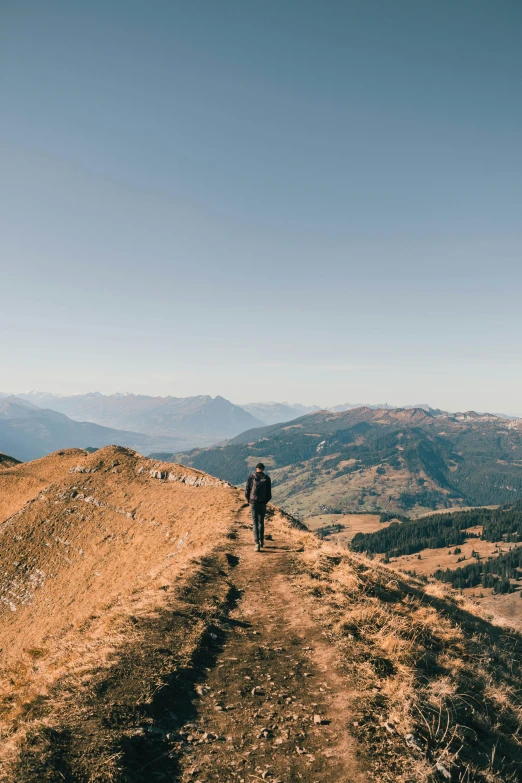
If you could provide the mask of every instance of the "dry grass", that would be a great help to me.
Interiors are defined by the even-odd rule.
[[[330,533],[326,537],[329,542],[342,546],[347,546],[355,534],[360,532],[365,533],[372,533],[389,526],[390,522],[380,523],[380,514],[320,514],[315,516],[307,517],[304,521],[309,530],[316,531],[321,528],[337,524],[343,525],[343,529],[338,532]]]
[[[522,638],[513,632],[508,633],[493,627],[476,613],[476,607],[465,599],[452,599],[448,590],[439,585],[424,586],[416,580],[397,575],[389,568],[327,545],[313,546],[309,543],[299,561],[299,588],[315,596],[317,618],[324,624],[340,651],[346,676],[357,696],[358,714],[355,727],[357,736],[372,751],[377,779],[381,781],[423,781],[444,779],[445,771],[456,781],[496,783],[519,780],[522,773],[522,690],[520,678],[522,659]]]
[[[0,756],[6,762],[27,733],[42,719],[42,705],[54,693],[52,711],[60,712],[56,684],[62,683],[61,694],[72,694],[77,687],[86,688],[93,673],[109,669],[117,652],[136,637],[136,625],[165,609],[166,590],[196,572],[195,562],[223,541],[238,506],[238,491],[226,486],[197,486],[152,477],[151,471],[173,470],[173,466],[152,462],[128,450],[110,446],[91,455],[76,449],[0,472],[0,485],[9,488],[8,506],[13,513],[0,529],[0,646],[2,653],[0,668],[0,735],[3,740]],[[182,474],[196,479],[203,474],[184,468]],[[14,503],[19,489],[18,509]]]
[[[415,570],[417,574],[429,576],[439,568],[444,569],[454,569],[460,566],[465,566],[474,561],[471,552],[476,551],[483,560],[508,551],[518,544],[502,542],[490,542],[471,537],[457,547],[461,550],[461,554],[453,554],[455,546],[446,547],[435,549],[425,549],[418,553],[412,554],[390,559],[390,564],[398,569],[409,570]],[[466,557],[465,561],[458,562],[458,557]],[[419,560],[418,554],[421,556]]]
[[[61,481],[69,469],[85,459],[88,453],[80,449],[67,449],[55,453],[49,456],[27,463],[18,463],[0,462],[0,523],[21,508],[23,504],[35,496],[39,490],[57,481]]]
[[[436,549],[426,549],[417,554],[403,556],[390,559],[389,565],[399,571],[418,574],[429,577],[439,568],[453,570],[473,562],[472,551],[477,552],[483,560],[496,556],[522,544],[484,541],[476,538],[471,538],[459,545],[460,553],[454,554],[455,547],[447,547]],[[462,590],[461,600],[465,600],[470,611],[480,614],[496,625],[510,627],[522,633],[522,603],[520,590],[516,589],[514,593],[502,595],[494,593],[493,589],[478,587]],[[437,592],[441,596],[447,595],[449,591],[439,583],[434,583],[425,589],[433,594]],[[481,527],[468,528],[472,532],[481,534]],[[464,561],[459,562],[460,557],[466,557]]]
[[[66,454],[47,459],[44,467],[53,482],[40,486],[45,479],[40,463],[38,480],[27,474],[32,490],[25,489],[11,519],[0,528],[0,645],[3,649],[0,677],[1,783],[46,783],[42,770],[61,770],[65,780],[70,773],[64,762],[73,764],[77,780],[88,783],[123,780],[122,735],[133,747],[132,730],[191,700],[179,690],[193,675],[195,663],[211,621],[226,609],[229,587],[225,550],[242,502],[241,492],[183,467],[175,473],[194,482],[205,479],[200,486],[165,478],[172,465],[155,464],[130,451],[111,447],[90,455],[76,451],[73,465]],[[354,706],[353,732],[371,758],[375,782],[443,780],[446,773],[461,783],[507,783],[522,779],[522,638],[515,632],[492,626],[466,596],[454,597],[440,584],[425,585],[375,561],[320,542],[312,533],[293,530],[288,555],[295,562],[295,589],[310,596],[316,618],[338,653],[346,687]],[[144,752],[152,754],[162,744],[148,738]]]

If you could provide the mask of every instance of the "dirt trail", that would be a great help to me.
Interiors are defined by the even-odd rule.
[[[247,510],[241,515],[234,555],[229,553],[230,579],[238,593],[235,606],[224,620],[215,642],[223,644],[215,663],[198,685],[194,720],[180,729],[178,757],[181,780],[207,782],[268,780],[289,783],[293,781],[344,783],[368,780],[349,733],[351,696],[343,688],[343,683],[336,671],[335,653],[309,612],[306,600],[292,588],[292,576],[296,537],[280,527],[260,554],[254,551]]]

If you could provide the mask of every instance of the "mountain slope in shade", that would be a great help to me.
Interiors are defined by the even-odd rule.
[[[249,516],[240,491],[211,476],[183,466],[151,461],[127,449],[107,447],[91,455],[81,451],[52,455],[38,462],[0,471],[0,500],[10,475],[18,475],[19,502],[0,526],[0,783],[39,783],[64,780],[108,783],[204,780],[209,783],[255,779],[389,783],[446,780],[503,783],[520,779],[522,751],[522,639],[515,631],[492,626],[469,599],[394,571],[363,556],[327,546],[274,506],[270,508],[266,526],[272,537],[263,552],[253,552]],[[34,471],[40,483],[24,488]]]
[[[259,460],[266,464],[273,478],[275,500],[292,513],[304,519],[312,515],[391,511],[414,514],[437,508],[466,505],[483,505],[509,502],[522,496],[522,431],[516,422],[510,422],[491,415],[471,412],[452,414],[435,414],[420,408],[398,409],[372,409],[365,407],[337,413],[321,411],[284,424],[277,424],[248,431],[217,447],[195,450],[176,456],[182,461],[238,484],[244,481],[249,470]]]
[[[12,467],[20,463],[20,461],[6,454],[0,453],[0,469],[4,469]]]
[[[262,423],[242,408],[219,396],[213,398],[208,395],[184,398],[163,397],[129,394],[104,395],[97,392],[66,397],[38,392],[30,392],[19,396],[23,399],[60,412],[75,420],[87,421],[114,428],[129,430],[151,435],[204,438],[210,443],[233,436]]]
[[[49,409],[43,409],[16,397],[11,396],[0,399],[0,449],[19,460],[27,461],[44,456],[58,449],[90,446],[95,448],[113,444],[122,445],[146,451],[164,448],[171,449],[188,442],[182,439],[159,437],[151,437],[137,433],[113,429],[86,422],[73,421],[65,415]]]

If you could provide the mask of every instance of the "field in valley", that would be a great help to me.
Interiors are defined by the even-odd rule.
[[[456,546],[431,549],[423,549],[421,552],[389,559],[389,565],[400,572],[413,573],[428,578],[432,584],[441,584],[431,577],[437,569],[455,569],[466,566],[475,561],[474,552],[483,560],[509,552],[513,547],[522,545],[503,541],[494,542],[484,541],[479,538],[471,537],[459,546],[460,552],[455,553]],[[381,523],[379,514],[324,514],[308,517],[304,522],[314,532],[321,531],[327,541],[346,547],[356,533],[372,533],[389,526],[390,522]],[[492,622],[498,625],[508,625],[522,632],[522,593],[515,582],[515,592],[507,595],[495,594],[492,588],[475,587],[463,590],[462,594],[485,612]],[[480,536],[483,529],[479,526],[468,528],[468,532]],[[463,510],[458,508],[451,508],[446,513]],[[438,512],[430,512],[419,518],[424,518]],[[384,555],[376,555],[379,560],[384,561]],[[335,525],[343,525],[342,529],[337,530]]]
[[[347,546],[355,534],[359,532],[371,533],[388,526],[390,522],[384,523],[380,523],[380,515],[376,514],[320,514],[322,515],[311,516],[305,519],[305,523],[309,529],[315,532],[323,530],[328,541],[334,542],[340,545]],[[337,532],[334,527],[341,524],[342,528]]]

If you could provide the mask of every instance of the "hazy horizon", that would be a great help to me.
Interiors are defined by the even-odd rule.
[[[424,4],[402,0],[391,5],[372,0],[319,4],[266,1],[263,5],[199,0],[189,4],[124,2],[79,4],[7,0],[2,6],[0,32],[3,114],[0,130],[0,264],[4,325],[0,356],[0,389],[44,389],[66,394],[98,390],[181,396],[217,393],[235,402],[291,399],[306,405],[424,403],[451,411],[478,410],[522,416],[522,351],[521,106],[518,98],[522,59],[520,37],[522,6],[513,0],[497,5],[481,0]]]
[[[399,403],[392,403],[388,401],[357,400],[346,399],[325,403],[318,402],[304,403],[300,400],[275,399],[255,399],[239,401],[235,399],[228,398],[223,395],[208,395],[204,392],[197,395],[157,395],[127,391],[100,392],[96,389],[65,394],[54,391],[39,389],[33,389],[13,391],[7,391],[0,389],[0,395],[9,395],[16,396],[34,394],[46,394],[66,397],[71,396],[81,396],[91,394],[101,394],[105,396],[125,396],[129,395],[159,397],[172,397],[177,398],[203,396],[209,396],[213,397],[220,396],[241,407],[246,405],[257,404],[280,404],[292,406],[299,405],[306,407],[316,406],[320,409],[328,409],[340,405],[351,404],[357,406],[388,406],[396,408],[427,406],[435,410],[440,409],[452,413],[474,411],[481,413],[522,417],[522,414],[511,411],[495,410],[489,410],[477,411],[473,408],[449,409],[444,409],[440,406],[424,402],[413,402],[403,401]]]

